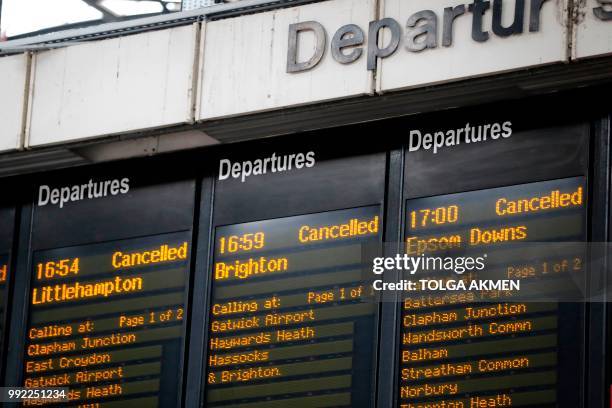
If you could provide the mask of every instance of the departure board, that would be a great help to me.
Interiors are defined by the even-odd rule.
[[[21,382],[25,387],[65,387],[69,389],[69,401],[60,401],[59,406],[92,407],[175,407],[180,405],[192,246],[193,209],[195,196],[195,181],[168,179],[154,185],[140,174],[102,174],[75,181],[76,186],[47,184],[39,187],[34,214],[27,303],[26,326],[24,331]],[[74,190],[74,195],[56,195],[55,202],[48,200],[52,192]],[[97,189],[88,194],[90,185]]]
[[[184,314],[184,292],[188,277],[190,235],[185,232],[145,238],[35,252],[30,303],[30,317],[27,335],[24,385],[28,387],[44,387],[55,386],[70,387],[71,399],[75,401],[108,400],[119,397],[146,396],[128,403],[157,407],[163,382],[178,377],[177,353],[181,348]],[[104,402],[101,406],[125,406],[124,402]],[[177,392],[167,388],[166,393]]]
[[[14,209],[9,207],[0,207],[0,380],[4,371],[4,353],[6,337],[6,332],[5,328],[8,320],[9,308],[9,302],[8,293],[9,295],[10,272],[9,263],[12,244],[12,238],[14,230]]]
[[[381,242],[381,225],[379,205],[217,227],[215,233],[215,245],[207,363],[205,406],[260,407],[370,407],[372,396],[372,368],[374,364],[377,304],[373,302],[371,284],[362,269],[362,244]]]
[[[8,254],[0,254],[0,349],[3,349],[3,342],[5,335],[5,331],[4,326],[6,318],[7,297],[8,263]]]
[[[565,313],[563,304],[547,302],[512,302],[511,295],[498,292],[463,292],[446,295],[442,292],[420,296],[409,296],[402,301],[399,404],[403,408],[430,407],[448,407],[557,406],[560,368],[562,348],[558,327],[563,323],[570,325],[574,315]],[[406,205],[406,252],[417,254],[456,247],[481,253],[501,250],[507,245],[528,242],[562,241],[580,242],[586,239],[586,181],[583,176],[468,192],[407,200]],[[505,275],[497,278],[512,279],[546,278],[559,273],[582,269],[580,257],[568,253],[564,259],[541,259],[537,262],[529,262],[521,258],[521,250],[512,252],[512,262],[505,266]],[[566,322],[561,322],[561,316],[566,316]],[[569,355],[577,361],[578,355]]]

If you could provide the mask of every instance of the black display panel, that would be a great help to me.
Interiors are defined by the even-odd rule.
[[[158,407],[180,406],[192,245],[192,230],[196,181],[160,175],[158,184],[150,184],[155,178],[136,172],[129,174],[100,172],[83,179],[44,184],[37,187],[32,228],[29,286],[23,356],[22,383],[29,387],[68,386],[70,402],[62,402],[60,406],[125,407],[129,406]]]
[[[0,303],[1,301],[0,310],[0,320],[2,325],[0,328],[0,334],[3,339],[5,332],[4,326],[4,322],[6,315],[7,288],[8,272],[8,254],[0,255]]]
[[[536,264],[526,263],[520,248],[521,243],[558,241],[581,242],[588,239],[588,125],[548,126],[504,119],[513,129],[511,137],[452,146],[434,153],[430,151],[406,151],[404,195],[404,236],[407,252],[414,254],[455,247],[481,254],[501,252],[511,244],[510,265],[521,268],[503,268],[509,275],[503,278],[546,278],[558,264],[545,258]],[[512,302],[511,297],[500,294],[496,297],[484,292],[476,296],[472,293],[405,297],[400,304],[397,405],[404,408],[435,406],[457,407],[504,406],[580,407],[582,395],[581,385],[584,341],[584,306],[572,303]],[[568,253],[563,265],[582,268],[580,257]],[[439,130],[424,125],[422,133]]]
[[[221,227],[217,229],[210,325],[206,406],[226,406],[267,407],[272,401],[293,406],[368,406],[372,391],[371,378],[374,350],[375,321],[378,307],[373,301],[370,284],[364,278],[361,262],[362,244],[380,241],[380,208],[373,206]]]
[[[15,211],[13,208],[3,207],[0,206],[0,379],[4,370],[4,365],[6,332],[5,327],[7,328],[9,300],[10,269],[9,267],[10,255],[12,251],[12,242],[14,230],[14,223]]]
[[[401,406],[418,406],[432,401],[459,406],[558,406],[557,390],[561,339],[559,335],[560,315],[567,308],[557,303],[513,302],[511,294],[469,292],[458,295],[431,294],[421,297],[407,297],[402,303],[400,385]],[[486,250],[490,257],[496,250],[503,251],[505,244],[525,242],[564,241],[577,242],[584,241],[586,234],[586,193],[584,176],[564,179],[411,200],[406,203],[407,224],[406,249],[409,254],[431,253],[439,249]],[[564,259],[540,257],[536,260],[522,257],[520,247],[505,256],[511,259],[502,278],[528,278],[553,279],[562,272],[582,272],[583,256],[567,253]]]
[[[384,195],[385,191],[385,154],[357,154],[351,157],[336,156],[329,150],[312,149],[317,164],[308,168],[256,176],[246,180],[218,180],[216,184],[209,284],[211,291],[207,314],[207,330],[202,405],[242,407],[370,407],[374,405],[378,338],[379,305],[374,302],[368,275],[364,275],[362,268],[362,245],[380,246],[382,241]],[[236,162],[270,156],[262,145],[261,155],[253,154],[253,150],[233,158]],[[297,152],[276,147],[276,157]]]

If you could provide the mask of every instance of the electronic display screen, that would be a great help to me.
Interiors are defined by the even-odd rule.
[[[15,215],[14,208],[0,206],[0,379],[4,370],[5,344],[7,332],[6,328],[10,312],[9,295],[10,275],[10,268],[9,266],[12,247],[12,238],[14,230],[14,217]]]
[[[559,376],[562,364],[569,364],[559,333],[562,325],[571,326],[575,318],[566,304],[517,302],[500,292],[465,293],[448,295],[413,296],[405,298],[401,304],[399,406],[403,408],[438,407],[558,406]],[[501,251],[509,243],[555,241],[580,242],[586,239],[586,181],[583,176],[409,200],[406,204],[406,252],[415,254],[456,247],[471,250]],[[561,265],[571,269],[578,258],[568,253],[567,260],[543,261],[532,264],[523,264],[520,251],[515,251],[512,265],[522,265],[521,268],[507,268],[508,278],[554,275],[553,271]],[[575,353],[569,357],[577,361],[579,356]]]
[[[8,266],[8,255],[4,254],[0,254],[0,351],[3,347],[3,341],[5,336],[5,332],[4,323],[6,319],[7,296]]]
[[[366,407],[372,404],[378,306],[374,301],[371,286],[362,271],[362,244],[380,243],[382,226],[379,205],[217,227],[215,236],[212,296],[210,304],[205,406],[260,407]]]

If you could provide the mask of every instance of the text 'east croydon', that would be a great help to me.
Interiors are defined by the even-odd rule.
[[[303,225],[298,229],[297,237],[299,244],[308,244],[320,242],[347,239],[358,237],[369,236],[378,234],[379,228],[379,216],[374,216],[373,218],[364,220],[357,218],[353,218],[344,223],[324,226],[315,226]],[[215,265],[215,280],[238,279],[246,279],[252,276],[257,275],[285,272],[289,270],[289,261],[288,257],[268,258],[262,256],[258,258],[250,258],[243,260],[236,260],[232,262],[217,262]]]

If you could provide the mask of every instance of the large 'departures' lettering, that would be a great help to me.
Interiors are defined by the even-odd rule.
[[[206,406],[225,406],[264,407],[274,401],[290,406],[370,406],[376,306],[371,300],[371,289],[362,272],[361,247],[363,243],[378,242],[381,226],[379,208],[374,206],[234,225],[217,228],[214,263],[206,378]]]
[[[560,304],[547,302],[513,302],[512,292],[484,291],[454,293],[436,292],[421,296],[410,295],[402,301],[400,351],[399,396],[401,408],[432,406],[464,407],[554,406],[557,402],[559,355]],[[506,279],[538,279],[538,285],[546,288],[559,274],[582,272],[582,253],[565,253],[549,259],[542,253],[535,260],[526,254],[525,247],[516,246],[526,242],[565,241],[573,242],[585,240],[585,221],[586,189],[584,176],[564,179],[410,200],[406,204],[406,249],[410,254],[434,253],[460,247],[462,251],[493,254],[498,250],[508,262],[494,265]]]
[[[471,16],[471,40],[480,43],[486,43],[492,35],[503,38],[523,34],[527,29],[529,33],[537,33],[544,29],[541,19],[542,7],[551,0],[475,0],[470,4],[462,4],[446,7],[442,10],[422,10],[412,14],[404,23],[388,17],[370,22],[366,35],[364,29],[355,24],[344,25],[335,32],[331,40],[331,55],[339,64],[352,64],[364,54],[364,45],[366,48],[367,70],[376,70],[377,58],[387,58],[394,54],[402,44],[407,52],[416,53],[431,49],[452,47],[455,35],[454,24],[456,19]],[[309,70],[317,66],[324,57],[328,41],[328,33],[323,25],[315,21],[290,24],[288,36],[287,73],[296,73]],[[300,39],[303,32],[311,32],[315,37],[313,51],[309,59],[298,61]],[[590,10],[597,19],[604,21],[612,21],[612,11],[608,9],[609,0],[597,0],[600,6]],[[389,34],[382,45],[378,38],[383,30],[387,30]],[[507,3],[511,3],[509,15],[504,11]],[[490,26],[485,25],[490,12],[492,14]]]

